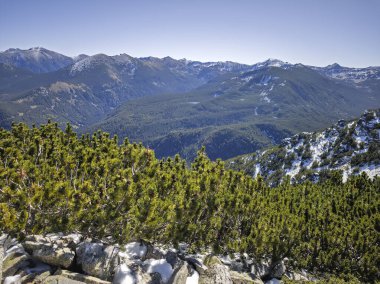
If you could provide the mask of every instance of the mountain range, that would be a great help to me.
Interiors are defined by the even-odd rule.
[[[202,145],[206,145],[207,154],[213,159],[220,158],[226,159],[239,155],[252,152],[267,146],[280,143],[282,139],[302,131],[313,131],[322,129],[339,119],[352,119],[368,108],[377,108],[380,104],[380,67],[350,68],[334,64],[324,67],[318,67],[289,63],[274,59],[252,65],[229,62],[202,62],[166,57],[161,59],[153,57],[137,58],[124,54],[113,56],[99,54],[91,56],[81,55],[73,58],[42,48],[33,48],[28,50],[10,49],[0,53],[0,127],[9,128],[12,122],[22,121],[30,124],[41,124],[51,119],[63,126],[68,121],[81,133],[92,132],[101,129],[117,135],[121,138],[127,137],[134,141],[140,141],[155,150],[158,157],[172,156],[178,153],[190,161]]]

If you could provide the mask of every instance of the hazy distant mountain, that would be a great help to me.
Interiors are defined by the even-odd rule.
[[[69,121],[80,131],[93,131],[100,128],[122,137],[129,136],[132,140],[141,141],[153,148],[160,157],[180,153],[190,160],[201,145],[205,145],[211,158],[227,158],[254,151],[265,146],[278,143],[284,138],[294,133],[320,129],[341,118],[351,118],[368,108],[380,106],[380,80],[379,67],[349,68],[333,65],[325,67],[315,67],[287,63],[273,58],[250,66],[232,62],[201,62],[182,59],[148,57],[144,58],[135,58],[125,54],[110,56],[99,54],[91,56],[82,55],[72,58],[41,48],[34,48],[28,50],[10,49],[0,54],[0,126],[9,127],[12,121],[23,121],[29,124],[39,124],[52,119],[63,125]]]
[[[37,73],[42,73],[55,71],[71,64],[75,61],[71,58],[63,55],[40,47],[36,47],[25,50],[18,49],[16,48],[12,48],[0,53],[0,63],[4,63],[28,70]]]

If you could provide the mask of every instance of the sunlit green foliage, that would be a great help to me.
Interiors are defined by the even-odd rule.
[[[261,177],[254,179],[240,172],[225,169],[223,161],[210,162],[202,148],[189,169],[179,156],[165,160],[156,159],[152,150],[126,140],[120,145],[117,138],[101,131],[78,138],[69,124],[63,132],[52,122],[37,128],[29,128],[23,124],[14,125],[11,131],[0,130],[0,230],[22,237],[28,234],[52,232],[77,232],[96,238],[111,236],[119,243],[140,239],[154,242],[178,244],[185,241],[194,249],[211,247],[216,253],[245,252],[259,259],[265,257],[274,261],[287,257],[295,268],[302,268],[335,274],[352,275],[364,281],[374,281],[379,279],[380,248],[380,179],[369,180],[365,175],[353,177],[343,184],[340,178],[329,178],[322,183],[314,184],[308,182],[298,185],[291,185],[288,181],[275,188],[269,188]]]

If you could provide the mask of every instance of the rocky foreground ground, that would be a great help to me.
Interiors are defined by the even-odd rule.
[[[157,284],[166,283],[175,284],[214,283],[218,284],[281,283],[281,279],[312,281],[316,279],[304,271],[293,272],[287,265],[287,259],[274,262],[264,260],[258,261],[245,254],[234,254],[230,256],[214,255],[210,253],[194,254],[187,253],[187,246],[183,243],[178,250],[171,247],[150,244],[145,242],[132,242],[122,246],[115,244],[110,240],[95,241],[84,237],[78,234],[49,234],[45,236],[37,235],[29,235],[21,243],[3,234],[0,238],[0,278],[4,284],[29,283],[73,284],[77,283],[100,284],[110,283],[125,284],[144,283]]]

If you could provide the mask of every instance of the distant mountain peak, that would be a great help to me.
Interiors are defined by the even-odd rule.
[[[269,65],[274,66],[280,66],[285,64],[289,64],[288,63],[278,59],[272,58],[270,58],[265,61],[264,62]]]
[[[340,64],[336,63],[334,63],[325,67],[327,69],[339,69],[343,68]]]
[[[77,62],[84,59],[89,57],[88,55],[84,54],[79,54],[79,55],[72,57],[75,63],[76,62]]]
[[[270,58],[266,60],[265,61],[254,64],[252,70],[256,70],[264,68],[273,67],[283,68],[285,69],[293,65],[291,64],[278,59]]]
[[[55,71],[62,68],[67,66],[73,63],[73,59],[64,55],[58,53],[41,47],[31,47],[33,48],[25,49],[11,48],[3,52],[0,52],[0,62],[12,65],[16,67],[26,69],[35,73],[43,73]]]

